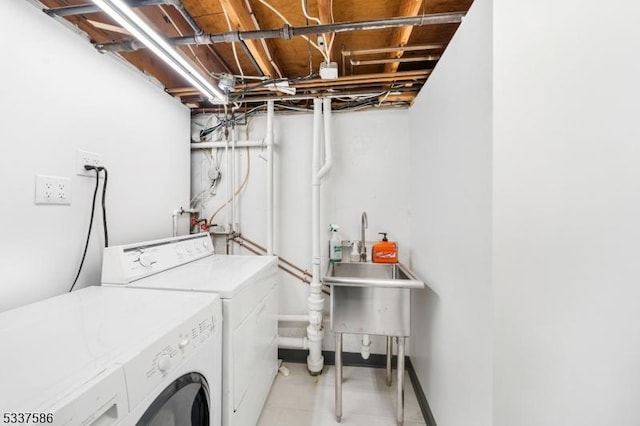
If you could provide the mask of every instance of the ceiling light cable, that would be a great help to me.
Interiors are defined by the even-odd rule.
[[[286,25],[292,26],[290,22],[276,9],[271,5],[264,0],[258,0],[263,4],[279,17],[280,17]],[[299,35],[304,39],[308,41],[311,45],[319,51],[327,62],[331,62],[330,61],[325,52],[325,51],[312,41],[308,37],[304,35]]]
[[[241,76],[244,76],[244,72],[240,64],[236,48],[236,44],[237,43],[233,42],[231,44],[233,53],[237,67]],[[229,31],[234,31],[226,9],[222,6],[223,13],[229,29]]]

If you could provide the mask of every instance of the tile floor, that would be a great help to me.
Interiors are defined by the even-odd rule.
[[[335,422],[334,409],[334,366],[326,366],[322,376],[309,376],[305,364],[283,363],[290,371],[288,377],[278,373],[257,426],[326,426],[331,425],[354,426],[395,426],[396,388],[396,371],[394,370],[394,380],[391,387],[386,387],[385,368],[343,367],[343,414],[341,423]],[[405,426],[425,425],[412,385],[405,372]]]

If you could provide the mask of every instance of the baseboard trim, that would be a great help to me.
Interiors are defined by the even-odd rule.
[[[421,411],[427,426],[437,426],[429,405],[410,358],[408,355],[405,359],[405,365]],[[386,368],[386,356],[382,354],[371,354],[368,360],[363,359],[359,353],[343,352],[343,366],[350,366],[376,368]],[[278,348],[278,358],[286,362],[295,363],[305,363],[308,355],[308,351],[297,349],[288,349]],[[335,351],[322,351],[325,365],[335,365]],[[392,360],[392,366],[397,365],[397,357],[393,355]]]
[[[437,425],[427,399],[416,372],[412,364],[410,358],[406,364],[407,371],[411,382],[420,408],[424,419],[427,426],[437,426]]]

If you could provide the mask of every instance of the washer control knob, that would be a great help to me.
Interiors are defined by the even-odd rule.
[[[141,253],[139,259],[140,264],[144,267],[149,267],[158,261],[149,253],[144,252],[146,253]]]
[[[209,243],[207,239],[204,239],[202,243],[202,245],[204,248],[208,248],[209,247]]]
[[[181,339],[178,344],[179,348],[183,350],[184,349],[188,346],[190,342],[188,337],[184,337],[186,338]]]
[[[157,361],[157,365],[158,369],[162,372],[165,372],[171,368],[171,360],[170,356],[166,354],[161,354],[163,355],[160,355]]]

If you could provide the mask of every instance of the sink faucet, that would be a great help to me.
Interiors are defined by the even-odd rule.
[[[367,229],[368,225],[368,220],[366,212],[363,212],[361,218],[361,237],[359,255],[360,253],[360,262],[366,262],[366,258],[365,233],[365,229]]]

